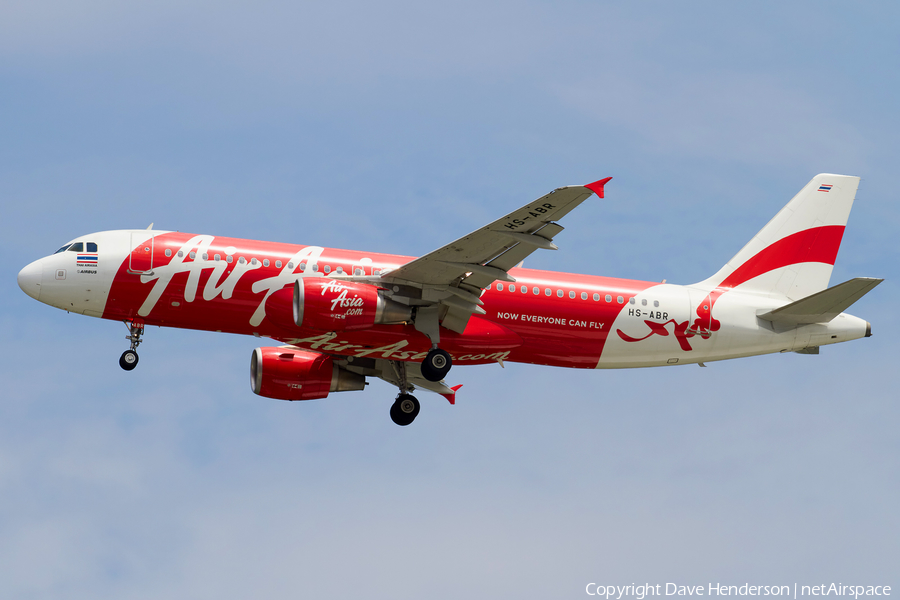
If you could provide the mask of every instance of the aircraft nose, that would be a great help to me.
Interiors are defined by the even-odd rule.
[[[28,295],[34,299],[39,300],[40,293],[41,289],[43,268],[40,261],[35,261],[23,268],[19,273],[17,279],[19,287]]]

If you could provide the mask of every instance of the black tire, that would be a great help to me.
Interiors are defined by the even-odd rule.
[[[121,356],[119,362],[121,368],[127,371],[131,371],[137,366],[139,359],[138,355],[135,351],[131,350],[126,350]]]
[[[416,398],[408,394],[401,394],[394,403],[390,410],[390,416],[394,423],[400,426],[406,426],[410,424],[414,421],[420,410],[420,404]]]
[[[442,380],[449,372],[452,366],[452,360],[449,353],[439,348],[430,350],[421,365],[422,376],[429,381],[436,382]]]
[[[390,407],[390,415],[391,419],[396,425],[403,426],[409,424],[405,422],[404,416],[399,413],[398,403],[396,402]]]

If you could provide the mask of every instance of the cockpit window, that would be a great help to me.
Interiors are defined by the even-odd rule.
[[[83,252],[83,243],[81,242],[76,242],[71,245],[68,249],[68,251],[73,252]]]
[[[87,242],[86,245],[86,251],[89,253],[96,253],[98,250],[97,244],[93,242]]]
[[[65,251],[69,248],[70,244],[67,244],[57,250],[55,253],[60,253]]]

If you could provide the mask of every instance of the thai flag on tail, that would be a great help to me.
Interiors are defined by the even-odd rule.
[[[821,192],[828,192],[832,189],[833,185],[834,184],[823,184],[819,186],[818,191]]]
[[[98,264],[98,254],[77,254],[77,263]]]

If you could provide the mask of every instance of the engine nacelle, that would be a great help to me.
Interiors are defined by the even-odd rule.
[[[270,398],[286,400],[306,400],[324,398],[331,392],[364,390],[365,384],[365,376],[342,369],[334,363],[330,356],[318,353],[287,348],[263,347],[254,350],[251,359],[251,389],[258,395]]]
[[[372,285],[350,282],[345,282],[332,278],[306,277],[295,281],[293,295],[293,322],[299,327],[305,327],[325,331],[348,331],[366,329],[378,324],[397,323],[411,320],[411,308],[384,297],[380,290]]]

